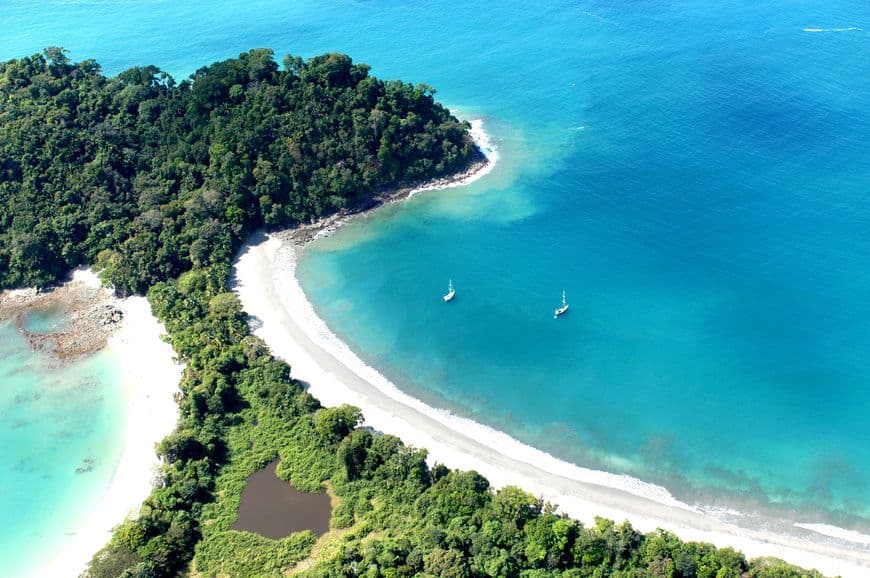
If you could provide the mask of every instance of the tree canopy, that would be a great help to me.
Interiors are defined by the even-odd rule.
[[[430,87],[370,77],[368,67],[338,53],[303,59],[286,56],[280,69],[269,49],[259,49],[201,68],[180,84],[153,65],[133,68],[107,78],[94,60],[71,63],[61,48],[53,47],[40,54],[0,64],[0,287],[44,285],[64,276],[71,268],[84,263],[98,263],[106,280],[124,292],[144,292],[157,281],[173,278],[194,267],[224,264],[252,230],[308,221],[366,201],[379,189],[446,175],[465,166],[476,152],[466,127],[434,100]]]

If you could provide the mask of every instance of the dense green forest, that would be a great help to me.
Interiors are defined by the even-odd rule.
[[[479,474],[426,465],[426,451],[405,446],[399,439],[358,428],[361,413],[354,407],[322,408],[249,331],[246,316],[227,284],[233,253],[252,230],[297,223],[368,200],[378,189],[450,173],[464,167],[476,155],[466,127],[433,100],[431,88],[377,80],[344,55],[326,55],[305,61],[287,56],[280,70],[269,50],[256,50],[202,69],[179,84],[153,67],[136,68],[107,79],[93,61],[70,63],[58,48],[0,65],[0,286],[45,285],[82,262],[98,265],[105,280],[125,292],[144,291],[184,365],[178,429],[157,448],[164,461],[161,482],[144,504],[138,518],[122,524],[88,569],[90,578],[195,576],[226,577],[301,575],[313,577],[570,577],[775,578],[820,576],[774,560],[748,560],[732,549],[681,541],[664,530],[642,535],[628,525],[599,520],[590,528],[555,512],[554,508],[517,488],[492,489]],[[329,533],[319,539],[305,531],[277,541],[232,529],[246,477],[280,455],[279,475],[304,491],[331,491],[336,503]]]
[[[287,56],[280,71],[270,50],[257,50],[200,69],[180,84],[154,66],[134,68],[108,79],[93,60],[71,63],[60,48],[50,48],[44,54],[0,64],[0,286],[42,285],[66,275],[74,265],[97,262],[104,270],[104,279],[123,292],[144,292],[155,282],[175,277],[189,268],[217,266],[223,275],[235,249],[254,228],[298,223],[365,202],[376,189],[448,174],[466,166],[477,151],[462,124],[433,99],[431,87],[379,81],[345,55],[331,54],[307,60]]]

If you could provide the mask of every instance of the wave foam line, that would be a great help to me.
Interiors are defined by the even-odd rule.
[[[842,32],[862,31],[864,28],[854,27],[828,28],[805,28],[801,29],[805,32],[812,33]]]
[[[870,535],[861,533],[853,530],[849,530],[823,523],[805,523],[795,522],[793,527],[801,528],[824,535],[866,546],[870,546]]]

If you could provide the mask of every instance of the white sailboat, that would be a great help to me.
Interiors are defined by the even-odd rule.
[[[567,312],[569,308],[566,297],[566,293],[563,289],[562,300],[562,304],[560,308],[555,309],[554,315],[554,319],[557,318]]]
[[[449,279],[448,289],[448,293],[443,296],[443,301],[447,302],[451,301],[454,298],[455,294],[455,290],[452,283],[452,278],[450,281]]]

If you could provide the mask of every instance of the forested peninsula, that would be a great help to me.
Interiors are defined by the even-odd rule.
[[[271,50],[259,49],[200,69],[180,83],[153,66],[137,67],[107,78],[93,60],[72,63],[58,47],[44,53],[0,64],[0,288],[51,285],[77,265],[90,264],[120,293],[145,293],[185,368],[181,386],[179,427],[157,447],[164,462],[159,483],[135,520],[124,521],[87,571],[89,577],[281,576],[291,572],[301,576],[434,577],[508,576],[728,578],[816,577],[821,575],[770,559],[751,560],[731,549],[684,542],[663,530],[641,535],[630,526],[600,519],[590,528],[555,512],[555,508],[516,488],[493,490],[481,475],[426,464],[426,450],[407,447],[398,438],[359,428],[361,413],[353,407],[323,408],[249,330],[247,318],[228,286],[233,256],[252,231],[293,226],[372,203],[385,191],[460,172],[480,158],[466,125],[434,100],[432,87],[374,79],[368,67],[336,53],[305,60],[288,56],[279,67]],[[306,530],[278,540],[232,529],[246,477],[280,456],[277,474],[302,491],[329,491],[334,504],[329,532],[319,539]]]

